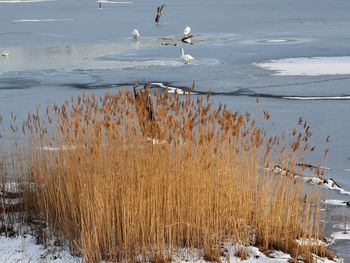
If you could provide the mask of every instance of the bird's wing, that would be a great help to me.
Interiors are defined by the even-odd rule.
[[[165,6],[165,4],[163,4],[162,6],[161,4],[160,11],[159,10],[160,14]]]
[[[182,37],[181,41],[183,41],[189,39],[193,37],[193,35],[188,35],[190,36],[186,36]]]
[[[156,23],[159,23],[160,18],[162,11],[165,6],[165,4],[162,5],[157,7],[157,14],[155,20]]]
[[[191,37],[192,39],[193,35],[188,35],[190,36],[185,36],[181,38],[181,41],[188,44],[189,43],[191,42]]]

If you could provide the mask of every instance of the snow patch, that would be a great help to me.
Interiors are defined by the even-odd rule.
[[[304,181],[312,184],[320,186],[324,188],[337,191],[344,195],[350,195],[350,192],[345,190],[338,185],[332,178],[330,179],[326,179],[324,180],[317,177],[303,177]]]
[[[161,140],[154,138],[147,137],[147,141],[150,142],[155,145],[158,144],[164,144],[168,142],[164,140]]]
[[[347,201],[341,200],[324,200],[324,203],[327,204],[337,206],[347,206]]]
[[[160,88],[167,89],[168,93],[172,94],[176,92],[179,95],[185,95],[189,94],[193,95],[198,93],[186,90],[179,88],[168,86],[164,85],[164,83],[158,82],[153,82],[149,84],[152,85],[154,85]]]
[[[32,3],[43,2],[56,1],[54,0],[0,0],[0,4],[3,3]]]
[[[296,240],[296,243],[301,246],[326,246],[329,245],[325,242],[321,240],[312,238],[301,238]]]
[[[340,57],[309,57],[291,58],[287,58],[275,60],[271,60],[267,62],[255,63],[253,64],[261,68],[270,70],[276,72],[272,75],[300,75],[309,76],[332,75],[350,75],[350,56],[342,56]]]
[[[340,232],[335,232],[331,234],[331,237],[336,240],[350,240],[350,231],[338,231]]]
[[[33,23],[40,22],[55,22],[66,21],[70,21],[74,20],[69,18],[67,19],[23,19],[11,20],[14,22],[18,23],[33,22]]]
[[[0,262],[43,262],[66,263],[71,263],[84,262],[83,258],[72,256],[67,249],[60,247],[52,247],[52,244],[45,248],[44,246],[37,244],[34,236],[27,234],[29,235],[18,236],[14,238],[9,238],[4,236],[0,236]],[[258,248],[250,246],[234,245],[231,244],[226,246],[227,256],[220,259],[221,262],[227,262],[268,263],[287,263],[293,257],[281,251],[273,251],[267,256],[258,249]],[[172,262],[179,262],[183,263],[188,262],[199,263],[208,262],[203,259],[203,251],[199,250],[191,250],[183,248],[178,250],[174,253]],[[329,263],[342,262],[341,258],[333,261],[318,257],[314,255],[316,262],[322,262]],[[235,253],[243,249],[249,258],[245,260],[240,259]]]
[[[336,183],[334,179],[330,178],[331,179],[322,179],[318,177],[314,176],[305,176],[302,174],[296,173],[292,171],[282,167],[278,165],[276,165],[272,168],[266,167],[263,169],[268,172],[271,172],[277,175],[279,175],[291,177],[298,178],[302,180],[306,183],[308,183],[322,187],[330,190],[334,190],[344,195],[350,195],[350,192],[344,189]],[[319,167],[317,168],[324,169],[329,169],[331,168],[325,167]],[[312,169],[318,167],[310,165],[309,165]],[[335,204],[335,202],[330,201],[331,204]],[[347,205],[347,201],[344,201],[346,206]],[[339,205],[339,201],[338,203],[335,205]]]
[[[168,93],[175,93],[175,92],[180,95],[189,94],[197,94],[193,92],[190,92],[183,90],[179,88],[175,88],[169,87],[166,89],[168,89]]]
[[[344,260],[342,258],[338,258],[334,260],[330,260],[326,258],[322,258],[318,256],[314,255],[314,262],[317,263],[334,263],[332,262],[344,263]]]
[[[333,225],[333,228],[343,230],[350,230],[350,223],[347,223],[344,222],[340,223]]]
[[[63,151],[70,150],[76,150],[76,147],[74,146],[61,145],[57,146],[49,146],[37,147],[37,149],[47,151],[56,151],[65,150]]]
[[[221,257],[220,262],[245,262],[250,263],[254,262],[259,263],[257,262],[264,263],[287,263],[289,259],[291,259],[290,255],[280,251],[274,251],[267,256],[261,252],[258,248],[250,246],[234,245],[225,246],[228,255],[225,257]],[[203,263],[210,262],[203,259],[203,253],[198,250],[191,251],[187,249],[180,249],[173,257],[172,262],[176,262],[185,263],[189,262],[196,263]],[[241,250],[243,250],[247,254],[248,258],[244,260],[234,255]]]
[[[100,0],[96,2],[100,3],[104,3],[115,4],[130,4],[134,2],[126,1],[116,1],[104,0]]]
[[[0,236],[0,262],[51,262],[58,263],[83,262],[82,258],[73,257],[67,250],[53,251],[49,251],[49,249],[45,248],[41,245],[36,244],[36,239],[31,235],[26,235],[24,236],[19,236],[15,238],[8,238],[4,236]]]
[[[309,96],[302,97],[294,96],[285,96],[284,99],[297,100],[350,100],[350,96]]]
[[[270,39],[265,41],[267,42],[265,43],[284,43],[289,41],[286,39]]]

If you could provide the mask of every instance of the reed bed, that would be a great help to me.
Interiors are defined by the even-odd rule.
[[[294,164],[303,159],[304,153],[313,149],[308,144],[310,134],[308,125],[304,121],[289,134],[283,134],[279,137],[271,137],[265,129],[256,126],[256,120],[248,113],[231,112],[224,106],[213,107],[210,98],[172,95],[167,93],[151,95],[147,89],[135,99],[133,93],[122,91],[114,95],[107,93],[101,97],[86,94],[67,101],[62,106],[51,105],[44,114],[30,114],[21,127],[13,127],[13,132],[21,134],[20,138],[29,138],[17,146],[23,156],[19,162],[26,181],[32,183],[26,189],[27,194],[26,209],[29,214],[46,221],[55,235],[67,241],[72,251],[82,256],[89,262],[97,262],[101,260],[133,262],[139,261],[162,262],[170,261],[174,252],[179,248],[198,249],[206,259],[218,261],[223,254],[222,246],[224,242],[245,245],[255,245],[264,251],[279,249],[288,252],[295,258],[301,257],[307,262],[312,262],[312,253],[322,256],[332,257],[324,247],[299,246],[295,240],[299,238],[316,238],[321,237],[319,193],[306,193],[302,182],[292,177],[274,175],[264,168],[277,163],[291,170],[301,169]],[[268,123],[269,114],[266,110],[263,116]]]

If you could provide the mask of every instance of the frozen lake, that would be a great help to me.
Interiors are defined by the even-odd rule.
[[[276,125],[275,133],[295,127],[301,115],[310,124],[313,132],[313,142],[319,152],[307,157],[310,163],[329,167],[328,176],[335,179],[345,190],[350,190],[350,44],[350,2],[345,0],[284,0],[220,0],[216,1],[200,0],[187,0],[167,1],[160,25],[154,25],[155,7],[163,2],[138,0],[124,1],[103,1],[101,10],[94,0],[0,0],[0,51],[7,49],[10,53],[9,57],[0,56],[0,114],[6,117],[13,111],[19,119],[24,118],[28,112],[34,111],[37,104],[45,105],[49,102],[62,102],[67,98],[80,94],[83,89],[103,93],[107,88],[112,92],[131,85],[138,80],[142,82],[165,82],[175,86],[191,86],[194,80],[198,91],[214,91],[213,101],[227,104],[232,110],[249,111],[258,114],[267,109]],[[350,216],[349,208],[345,206],[330,207],[327,219],[330,223],[326,234],[332,234],[332,225]],[[332,247],[340,255],[350,260],[349,250],[350,240],[340,240]],[[187,25],[191,26],[193,35],[193,45],[181,43],[180,36]],[[180,47],[196,59],[185,66],[180,60]],[[350,197],[330,190],[325,198],[350,201]],[[131,31],[135,28],[139,29],[141,36],[139,41],[132,40]],[[321,161],[324,147],[330,147],[330,153],[326,163]],[[331,139],[327,146],[323,143],[328,135]],[[260,94],[260,102],[257,106],[255,97]]]

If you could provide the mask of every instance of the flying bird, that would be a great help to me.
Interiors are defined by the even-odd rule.
[[[155,19],[155,23],[157,23],[157,25],[160,21],[160,16],[161,18],[162,11],[165,6],[165,4],[162,5],[157,7],[157,13]]]
[[[134,29],[131,34],[132,34],[133,38],[135,39],[139,39],[140,37],[139,31],[136,29]]]
[[[184,53],[184,49],[182,47],[181,50],[181,54],[180,58],[186,63],[184,64],[189,64],[190,61],[194,59],[191,55],[187,54]]]

